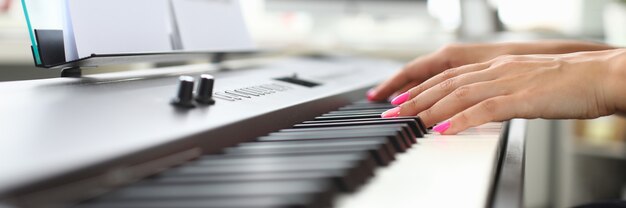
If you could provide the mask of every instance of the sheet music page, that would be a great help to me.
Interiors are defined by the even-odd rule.
[[[63,10],[64,18],[63,27],[64,45],[66,61],[70,61],[79,59],[79,56],[77,51],[75,38],[73,28],[69,11],[69,1],[71,0],[64,0],[63,4]]]
[[[69,0],[69,12],[71,27],[71,31],[73,31],[77,51],[79,58],[87,57],[94,53],[100,54],[163,52],[172,51],[172,48],[169,34],[170,22],[169,5],[167,0]]]
[[[171,0],[176,21],[174,27],[178,29],[184,51],[225,51],[252,50],[254,46],[248,32],[242,13],[239,0]]]

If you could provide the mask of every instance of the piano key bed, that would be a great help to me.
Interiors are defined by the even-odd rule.
[[[129,186],[112,191],[102,196],[77,205],[81,208],[142,208],[175,207],[179,208],[224,207],[332,207],[338,195],[357,191],[375,175],[377,167],[394,165],[393,161],[400,155],[410,149],[429,133],[427,129],[418,117],[407,117],[388,119],[379,117],[381,112],[393,106],[389,104],[375,103],[360,101],[294,126],[258,138],[252,142],[242,143],[226,149],[220,154],[205,155],[195,160],[140,181]],[[500,125],[496,125],[494,130],[499,131]]]

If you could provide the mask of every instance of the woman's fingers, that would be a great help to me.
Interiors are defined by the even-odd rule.
[[[400,110],[399,116],[414,116],[429,108],[446,96],[453,93],[456,90],[464,86],[473,84],[492,80],[495,78],[494,76],[482,71],[479,71],[461,75],[444,81],[426,90],[422,93],[410,100],[404,103],[399,106]]]
[[[401,89],[392,94],[390,97],[393,98],[397,97],[402,94],[408,91],[416,86],[420,84],[420,82],[412,82],[408,84],[407,84]]]
[[[418,115],[428,127],[447,119],[468,108],[488,99],[505,95],[507,95],[514,91],[518,88],[518,84],[507,80],[494,80],[492,81],[482,82],[463,86],[458,88],[437,102],[431,107],[419,113]]]
[[[430,55],[415,59],[414,61],[410,63],[403,69],[381,84],[368,92],[367,96],[370,101],[378,101],[385,100],[388,98],[394,93],[398,92],[403,93],[403,90],[409,89],[426,80],[435,74],[437,74],[444,70],[448,69],[449,65],[446,65],[446,59],[449,58],[442,54],[435,53]],[[412,86],[411,83],[417,83]]]
[[[523,115],[523,111],[528,112],[530,109],[524,109],[531,105],[523,105],[523,101],[517,98],[520,96],[509,95],[507,96],[499,96],[485,100],[455,115],[451,119],[436,126],[433,129],[438,132],[445,135],[453,135],[469,128],[481,125],[490,122],[508,120],[519,116],[517,115]]]
[[[442,84],[442,82],[455,78],[455,77],[469,73],[483,70],[489,67],[489,64],[485,63],[481,63],[477,64],[471,64],[463,66],[457,68],[449,69],[439,74],[416,86],[412,88],[404,93],[393,99],[391,103],[395,105],[400,105],[416,97],[425,91],[429,89],[438,84]]]
[[[400,89],[411,80],[408,75],[406,69],[403,69],[381,84],[379,86],[368,91],[367,96],[368,100],[373,101],[382,101],[387,99],[391,94]]]
[[[493,57],[511,52],[502,44],[454,44],[442,48],[436,52],[416,59],[407,65],[399,72],[383,83],[368,92],[368,99],[375,101],[380,101],[385,100],[393,94],[397,92],[402,93],[406,91],[402,88],[413,87],[411,82],[415,82],[420,83],[449,69],[473,63],[480,63],[485,61],[489,64],[495,63]],[[507,55],[500,58],[499,60],[507,61],[507,58],[522,58],[524,57]],[[417,95],[412,93],[411,98]],[[424,87],[421,89],[426,89],[429,87]],[[439,82],[435,82],[431,86]],[[486,61],[491,59],[493,61]]]
[[[407,101],[416,97],[425,91],[441,83],[456,77],[469,73],[491,69],[491,75],[498,76],[504,73],[511,74],[522,72],[518,70],[509,70],[507,68],[518,67],[518,63],[522,62],[526,60],[532,59],[532,56],[521,56],[503,55],[505,56],[500,56],[489,61],[481,63],[470,64],[455,68],[449,69],[429,79],[423,83],[407,91],[407,95],[401,94],[400,98],[409,98],[407,99],[396,99],[392,100],[392,104],[399,105]]]

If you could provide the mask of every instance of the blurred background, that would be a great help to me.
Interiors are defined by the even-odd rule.
[[[242,0],[244,13],[253,38],[260,49],[276,55],[334,53],[386,58],[401,61],[407,61],[453,42],[478,42],[529,41],[543,39],[580,39],[603,42],[619,46],[626,46],[626,0],[400,0]],[[588,121],[557,121],[535,120],[530,122],[526,164],[525,207],[567,207],[603,199],[626,199],[626,120],[618,117],[607,117]],[[19,0],[0,0],[0,81],[25,80],[58,77],[61,71],[34,68],[26,26]],[[89,74],[153,67],[149,62],[122,66],[108,67],[84,71]]]

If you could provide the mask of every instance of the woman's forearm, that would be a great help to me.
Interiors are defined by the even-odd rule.
[[[488,61],[502,55],[516,55],[539,54],[561,54],[585,51],[595,51],[615,49],[615,47],[600,43],[580,41],[556,40],[543,40],[545,41],[521,42],[508,42],[487,44],[477,43],[472,43],[452,44],[445,47],[443,55],[448,57],[451,67],[457,67],[463,65]]]
[[[599,43],[580,41],[556,40],[544,40],[546,41],[530,42],[525,42],[501,43],[507,45],[503,48],[506,48],[508,54],[516,55],[535,54],[557,54],[570,53],[584,51],[589,51],[610,50],[616,48],[605,44]]]

